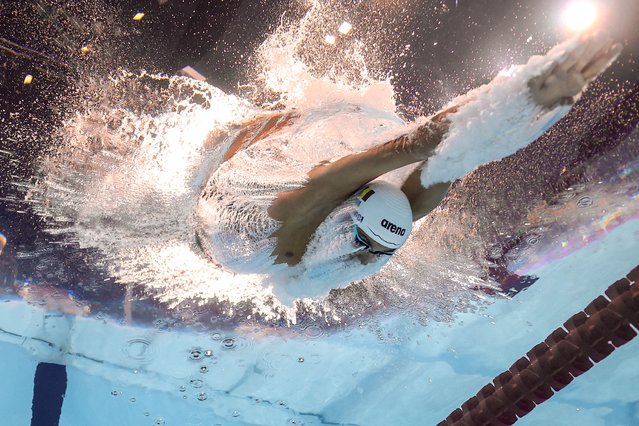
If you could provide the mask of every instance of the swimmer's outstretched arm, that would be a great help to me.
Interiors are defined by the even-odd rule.
[[[586,86],[606,69],[614,61],[621,51],[621,44],[615,43],[606,33],[598,33],[582,37],[576,47],[555,62],[541,74],[528,81],[531,97],[537,105],[549,110],[561,103],[573,104],[575,98],[584,90]],[[417,167],[405,181],[402,188],[409,199],[413,212],[413,220],[419,220],[437,207],[449,188],[451,182],[436,183],[425,188],[422,184],[422,171],[427,164],[427,160]]]
[[[276,258],[276,263],[286,263],[292,265],[299,263],[314,232],[331,211],[341,204],[360,187],[383,174],[417,162],[423,162],[408,178],[402,188],[411,203],[414,220],[423,217],[437,206],[445,194],[450,183],[446,182],[424,187],[421,182],[421,171],[449,129],[448,116],[468,102],[466,98],[431,117],[428,121],[409,134],[403,135],[382,145],[329,162],[318,165],[309,174],[307,183],[297,190],[279,193],[268,210],[269,216],[281,222],[281,226],[272,236],[278,240],[273,254]],[[607,68],[620,52],[621,46],[613,43],[609,37],[600,34],[583,38],[575,49],[555,62],[554,66],[528,82],[533,100],[542,107],[550,108],[579,94],[587,84]]]

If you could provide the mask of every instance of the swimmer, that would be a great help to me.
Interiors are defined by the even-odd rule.
[[[451,123],[456,114],[491,90],[499,96],[499,90],[492,90],[490,84],[456,101],[409,131],[385,143],[335,159],[318,163],[306,170],[303,179],[288,181],[275,178],[277,174],[292,175],[298,163],[290,162],[278,169],[279,160],[289,152],[276,145],[261,151],[254,147],[264,143],[290,144],[278,139],[277,134],[300,118],[299,112],[278,113],[255,121],[238,130],[231,139],[222,165],[213,172],[203,190],[196,212],[200,224],[197,234],[199,244],[212,260],[236,272],[262,273],[289,268],[297,270],[297,276],[329,278],[344,282],[360,279],[378,270],[408,239],[413,223],[433,211],[444,197],[454,177],[431,179],[427,176],[435,166],[442,168],[435,157],[442,156],[442,148],[448,138],[453,138]],[[587,85],[605,70],[619,55],[622,47],[605,34],[599,33],[580,38],[548,53],[545,65],[534,74],[524,76],[524,89],[529,121],[504,119],[500,133],[513,127],[524,127],[543,113],[564,107],[564,115]],[[416,166],[399,187],[376,180],[381,176],[409,165]],[[243,183],[251,179],[252,163],[268,153],[264,161],[273,162],[273,176],[253,176],[251,185]],[[512,154],[515,150],[470,166],[466,173],[482,163]],[[484,110],[486,121],[499,114]],[[516,108],[514,99],[512,108],[507,100],[504,110]],[[346,263],[351,265],[351,271],[338,265]],[[535,138],[518,143],[521,148]]]

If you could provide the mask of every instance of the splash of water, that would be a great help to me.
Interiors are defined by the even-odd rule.
[[[371,86],[379,85],[379,81],[373,78],[368,71],[368,61],[364,54],[366,47],[363,42],[356,39],[349,40],[349,46],[338,50],[324,42],[326,31],[337,25],[339,13],[332,2],[313,0],[308,2],[308,9],[300,20],[280,25],[256,51],[259,72],[256,79],[263,86],[263,90],[279,94],[279,99],[274,103],[290,108],[302,107],[307,109],[327,101],[359,91],[364,91]],[[386,104],[389,100],[382,97],[375,100],[384,99]],[[392,92],[384,94],[392,96]]]
[[[143,286],[145,294],[172,310],[188,301],[236,320],[247,311],[264,321],[275,322],[313,318],[336,324],[379,310],[403,309],[409,306],[423,318],[448,319],[452,311],[469,308],[476,296],[466,290],[479,282],[477,265],[470,263],[458,244],[448,245],[434,232],[423,231],[377,275],[330,294],[327,298],[299,301],[292,309],[281,304],[261,276],[234,274],[211,262],[200,250],[194,236],[193,210],[206,177],[220,164],[225,147],[225,135],[236,124],[265,112],[234,96],[227,95],[205,83],[182,78],[124,72],[91,82],[89,101],[61,129],[62,142],[42,164],[42,178],[28,195],[35,211],[47,221],[49,232],[66,235],[67,242],[83,248],[98,249],[109,274],[125,286]],[[330,12],[319,2],[313,2],[301,22],[279,27],[257,51],[262,59],[259,76],[269,91],[279,93],[276,105],[324,112],[318,114],[299,145],[294,147],[317,161],[387,140],[384,132],[368,124],[384,118],[401,129],[403,125],[395,115],[394,91],[388,80],[377,81],[369,76],[361,45],[352,42],[352,50],[339,61],[332,55],[303,50],[305,40],[317,33],[316,25]],[[324,152],[314,144],[318,137],[347,141],[346,151]],[[304,60],[310,54],[325,58],[326,65],[320,74]],[[445,225],[448,233],[465,233],[451,222]],[[295,141],[299,134],[290,134],[289,139]]]

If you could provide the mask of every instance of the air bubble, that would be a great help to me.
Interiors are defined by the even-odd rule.
[[[117,397],[119,394],[120,393],[116,390],[113,390],[111,393],[112,396]]]
[[[304,361],[304,357],[299,357],[298,360],[299,363],[303,363]]]
[[[531,246],[538,244],[542,237],[536,234],[530,234],[526,239],[527,244]]]
[[[232,338],[225,338],[222,342],[222,344],[223,348],[228,349],[232,349],[234,348],[236,344],[234,339]]]
[[[303,329],[303,333],[306,337],[311,338],[317,338],[321,337],[324,333],[324,332],[323,328],[319,325],[309,325]]]
[[[591,196],[583,196],[578,200],[577,205],[580,208],[585,208],[589,207],[593,205],[594,201]]]
[[[186,386],[182,385],[181,387],[180,385],[179,391],[181,392],[185,392],[186,390]]]
[[[210,339],[217,341],[222,340],[223,336],[222,333],[217,332],[213,332],[210,337],[212,338]]]
[[[204,366],[200,367],[200,372],[203,373],[207,373],[208,371],[208,367]]]
[[[204,392],[202,392],[198,394],[197,398],[199,401],[203,401],[207,399],[208,397],[206,393]]]
[[[197,347],[195,347],[191,349],[189,357],[193,360],[201,360],[203,356],[203,352],[201,348]]]
[[[190,385],[194,388],[202,388],[203,386],[203,381],[199,379],[191,379],[190,381]]]
[[[159,426],[164,426],[165,424],[165,422],[163,418],[157,418],[154,423],[154,425]]]
[[[130,398],[130,402],[133,403],[137,402],[136,401],[136,398]]]
[[[136,338],[129,341],[125,343],[123,350],[126,355],[130,358],[137,361],[149,361],[152,356],[151,342],[144,338]]]
[[[239,417],[240,415],[239,411],[236,410],[232,412],[232,416],[235,417]]]
[[[250,348],[253,342],[251,339],[243,338],[245,337],[236,336],[231,338],[230,338],[233,342],[233,349],[240,350],[245,350],[248,348]]]
[[[214,353],[212,350],[206,350],[204,353],[205,356],[207,357],[211,357],[215,354]]]

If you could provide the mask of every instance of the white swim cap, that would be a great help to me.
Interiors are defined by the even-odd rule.
[[[392,249],[397,249],[405,243],[412,229],[412,211],[406,195],[399,189],[392,185],[385,182],[371,182],[356,194],[355,201],[358,209],[351,215],[356,225],[361,229],[372,239],[378,243]]]

